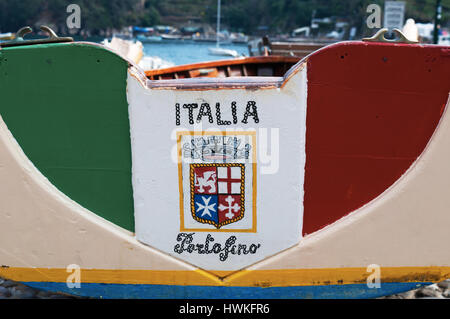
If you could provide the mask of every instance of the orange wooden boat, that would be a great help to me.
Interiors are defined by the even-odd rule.
[[[216,77],[223,78],[227,77],[256,76],[274,76],[278,77],[282,76],[296,63],[301,59],[298,57],[274,56],[260,56],[258,57],[249,57],[197,63],[177,66],[168,68],[145,71],[146,76],[152,80],[178,79],[202,77]]]

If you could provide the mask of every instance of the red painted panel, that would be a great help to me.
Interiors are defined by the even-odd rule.
[[[449,47],[350,42],[333,45],[318,51],[308,58],[308,98],[306,128],[306,156],[304,194],[304,212],[303,235],[309,234],[339,219],[378,196],[396,181],[409,167],[422,152],[438,124],[450,90],[450,58],[447,52]]]

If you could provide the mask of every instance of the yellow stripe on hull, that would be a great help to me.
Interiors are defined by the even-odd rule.
[[[202,270],[186,271],[132,270],[81,269],[81,283],[128,284],[172,285],[191,286],[225,286],[266,287],[309,286],[345,284],[357,284],[366,283],[368,277],[371,273],[365,268],[327,268],[323,269],[297,269],[275,270],[245,270],[221,279]],[[450,267],[439,267],[391,267],[381,268],[381,282],[438,282],[450,277]],[[64,268],[26,268],[13,267],[0,269],[0,276],[16,281],[29,282],[65,282],[70,274]]]

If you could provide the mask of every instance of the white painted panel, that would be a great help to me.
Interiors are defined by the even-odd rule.
[[[253,90],[237,89],[187,90],[149,89],[130,73],[127,86],[131,130],[133,187],[135,205],[136,235],[137,239],[168,254],[207,270],[237,270],[277,253],[298,243],[301,238],[303,211],[303,188],[305,157],[306,71],[306,65],[282,88]],[[215,107],[220,103],[220,113]]]

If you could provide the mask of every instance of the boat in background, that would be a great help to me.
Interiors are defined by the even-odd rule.
[[[167,68],[162,68],[157,70],[149,69],[145,72],[146,76],[151,80],[184,79],[188,78],[211,77],[223,78],[230,77],[246,77],[250,76],[273,77],[278,77],[282,76],[301,59],[294,57],[268,56],[261,56],[259,57],[243,57],[235,59],[214,61],[197,63],[175,66]]]
[[[161,42],[163,38],[160,36],[155,35],[149,36],[140,34],[136,36],[136,39],[144,43],[156,43]]]
[[[160,37],[164,40],[174,41],[175,40],[184,40],[184,37],[182,35],[176,34],[161,34]]]
[[[0,41],[13,40],[15,38],[15,34],[10,32],[6,33],[0,33]]]
[[[238,52],[236,50],[223,48],[219,47],[210,47],[212,48],[208,48],[208,50],[209,54],[213,55],[222,56],[227,56],[238,57],[240,56]]]
[[[217,39],[216,40],[216,36],[201,35],[197,35],[195,34],[193,35],[192,36],[192,40],[195,42],[205,42],[216,43]]]
[[[281,56],[288,56],[302,58],[321,48],[325,46],[336,42],[329,42],[316,41],[312,42],[304,41],[276,41],[272,42],[266,35],[264,37],[250,41],[248,44],[249,55],[252,56],[270,55]]]
[[[232,43],[247,44],[249,40],[249,37],[246,35],[242,33],[231,33],[229,37]]]
[[[220,26],[221,4],[221,0],[218,0],[217,9],[217,20],[216,41],[216,47],[212,47],[208,49],[209,54],[214,55],[223,56],[227,56],[238,57],[239,53],[235,50],[222,48],[220,46]]]

